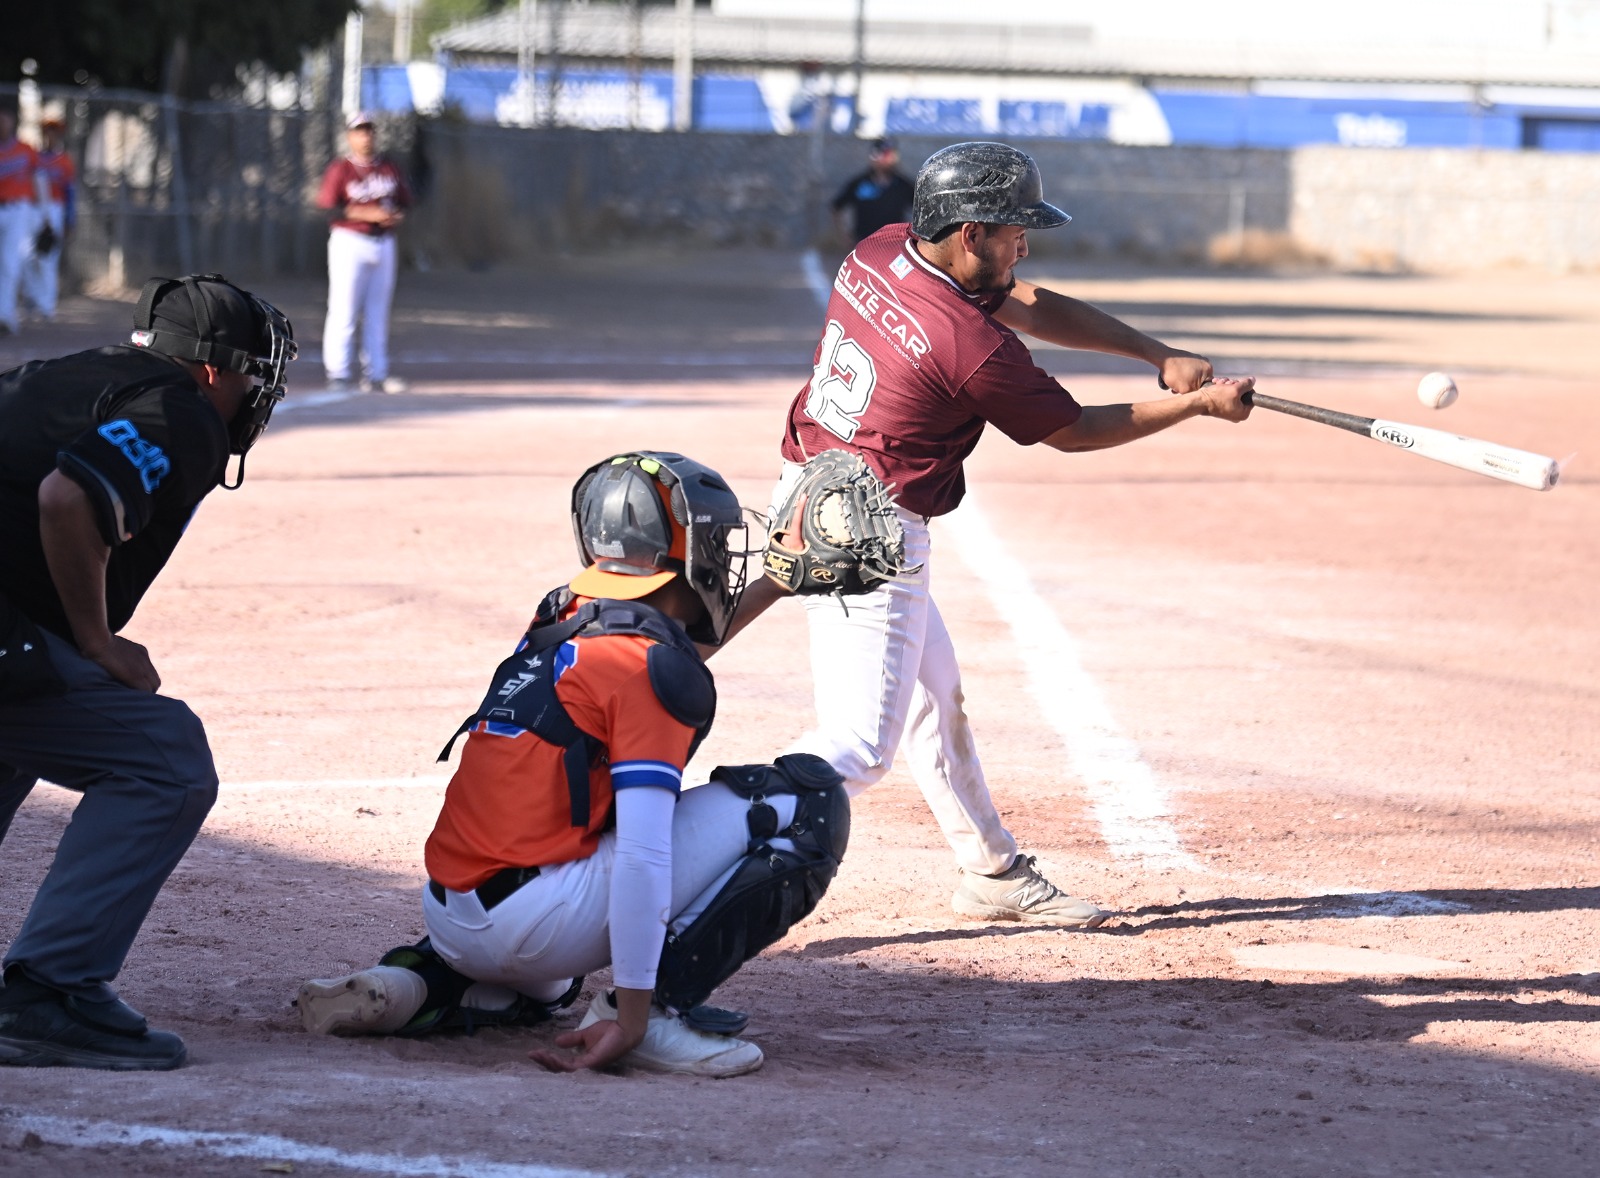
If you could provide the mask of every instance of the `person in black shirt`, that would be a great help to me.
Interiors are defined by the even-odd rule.
[[[218,780],[202,724],[183,702],[156,693],[161,681],[144,647],[118,635],[174,549],[199,502],[215,487],[242,484],[244,458],[284,394],[284,368],[296,351],[289,322],[274,307],[216,275],[151,280],[141,293],[131,345],[104,347],[23,365],[0,375],[0,835],[39,777],[81,792],[80,801],[23,925],[6,953],[0,1001],[0,1064],[81,1066],[122,1070],[176,1068],[187,1054],[179,1036],[149,1029],[142,1015],[119,1000],[110,986],[161,886],[193,841],[216,796]],[[225,482],[230,453],[240,456],[236,481]]]
[[[852,243],[859,242],[885,226],[909,220],[914,191],[913,182],[895,169],[900,157],[894,139],[880,138],[873,143],[868,168],[845,183],[831,203],[838,233]]]

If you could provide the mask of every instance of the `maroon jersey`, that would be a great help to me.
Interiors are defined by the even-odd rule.
[[[859,244],[837,271],[811,379],[791,405],[781,453],[794,463],[833,447],[860,453],[908,511],[928,517],[948,513],[960,503],[965,491],[963,464],[989,422],[1019,444],[1032,445],[1077,421],[1083,410],[1061,385],[1037,366],[1019,338],[991,315],[1008,297],[1000,292],[971,296],[918,254],[907,223],[885,227]]]
[[[388,211],[410,208],[412,202],[411,194],[398,166],[381,154],[366,166],[347,156],[333,161],[325,172],[317,198],[317,206],[331,211],[357,205],[377,205]],[[332,220],[332,227],[352,230],[370,235],[381,236],[389,230],[374,223],[342,219]]]

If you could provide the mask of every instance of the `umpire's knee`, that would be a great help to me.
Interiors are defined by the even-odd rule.
[[[203,820],[216,800],[219,782],[208,740],[201,720],[183,701],[157,695],[160,702],[157,720],[146,733],[153,745],[158,765],[165,765],[166,773],[152,774],[152,783],[161,787],[169,802],[197,824]]]

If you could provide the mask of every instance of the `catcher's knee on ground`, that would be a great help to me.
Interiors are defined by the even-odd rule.
[[[670,925],[657,976],[656,999],[672,1009],[688,1010],[699,1005],[742,964],[785,935],[790,927],[813,910],[832,880],[846,850],[850,827],[849,801],[841,778],[824,760],[807,754],[788,754],[772,764],[717,768],[711,778],[751,801],[748,817],[750,844],[747,853],[707,891],[706,903],[692,905]],[[777,812],[765,799],[777,795],[795,796],[794,819],[780,831]]]
[[[350,1034],[393,1034],[410,1037],[445,1030],[464,1030],[470,1034],[481,1026],[532,1026],[548,1021],[556,1011],[571,1005],[582,990],[583,978],[575,978],[555,1000],[544,1002],[501,986],[479,983],[449,967],[426,938],[417,944],[398,947],[385,954],[378,966],[336,979],[310,981],[302,986],[295,1002],[304,1027],[313,1033]]]

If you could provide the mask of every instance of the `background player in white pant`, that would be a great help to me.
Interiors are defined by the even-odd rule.
[[[15,334],[19,328],[17,303],[23,268],[37,227],[38,204],[37,155],[34,148],[16,137],[16,110],[0,101],[0,334]]]
[[[53,319],[57,308],[59,289],[59,273],[65,241],[76,224],[76,173],[73,161],[65,146],[66,124],[59,116],[51,116],[40,121],[40,132],[43,143],[36,156],[43,197],[36,226],[49,228],[51,244],[49,249],[39,249],[40,238],[37,233],[22,275],[22,296],[45,319]]]
[[[532,1057],[553,1071],[600,1067],[621,1059],[656,1070],[711,1076],[732,1076],[761,1066],[761,1048],[736,1038],[744,1017],[703,1006],[713,988],[812,909],[831,879],[848,839],[848,802],[839,776],[816,757],[784,757],[774,764],[718,770],[710,783],[679,793],[683,768],[712,724],[716,692],[695,644],[720,644],[743,590],[742,520],[738,500],[717,473],[673,453],[622,454],[589,470],[574,489],[573,518],[585,571],[545,599],[521,646],[501,664],[481,709],[461,727],[468,739],[425,854],[430,880],[422,898],[429,939],[388,953],[379,966],[342,978],[307,982],[296,1001],[309,1031],[418,1033],[476,1022],[536,1024],[575,998],[584,975],[610,965],[616,990],[598,995],[579,1028],[556,1038],[579,1054],[539,1049]]]
[[[955,509],[965,492],[963,462],[989,423],[1023,445],[1043,443],[1070,453],[1125,444],[1201,414],[1241,422],[1250,410],[1240,399],[1253,382],[1213,378],[1210,362],[1172,348],[1081,302],[1015,279],[1014,266],[1027,255],[1026,230],[1060,226],[1070,218],[1043,200],[1040,175],[1032,158],[1002,143],[962,143],[930,156],[916,179],[912,224],[889,225],[859,244],[838,269],[812,378],[791,405],[781,451],[787,463],[773,501],[780,504],[807,457],[835,447],[857,452],[895,492],[906,533],[906,561],[923,569],[850,602],[848,613],[826,597],[806,598],[818,726],[794,747],[823,756],[857,793],[885,775],[900,748],[963,870],[952,906],[961,914],[984,919],[1027,919],[1094,928],[1109,915],[1093,904],[1059,892],[1018,849],[991,800],[961,704],[960,674],[948,631],[929,592],[929,519]],[[1128,405],[1083,406],[1033,362],[1016,331],[1064,346],[1128,356],[1149,362],[1176,396]],[[748,596],[736,630],[783,593],[764,581]]]
[[[332,213],[328,252],[328,309],[323,338],[323,356],[329,389],[347,387],[356,374],[356,332],[360,322],[360,385],[363,391],[403,392],[406,382],[389,374],[388,338],[390,308],[396,279],[397,251],[394,233],[412,204],[412,194],[397,163],[376,151],[376,133],[372,116],[360,111],[348,119],[348,155],[332,162],[324,172],[316,205]]]

